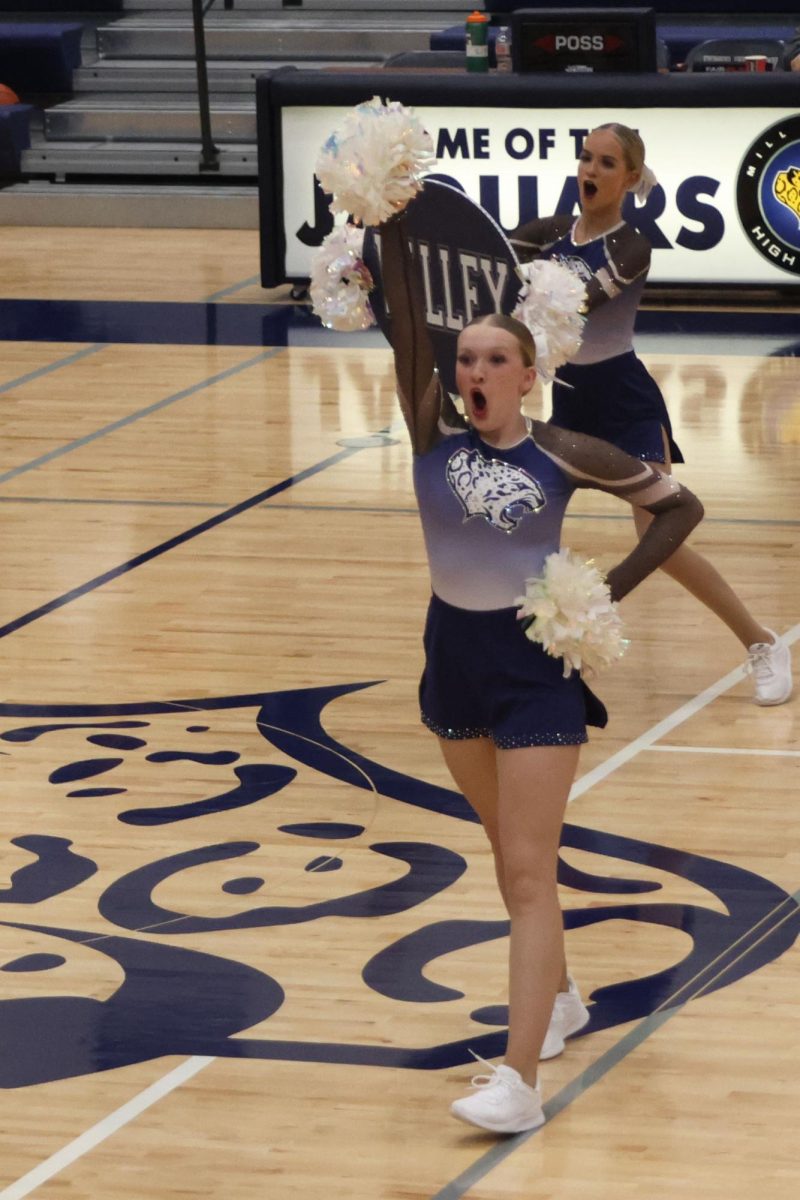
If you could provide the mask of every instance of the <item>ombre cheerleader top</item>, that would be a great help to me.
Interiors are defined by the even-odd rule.
[[[442,436],[430,450],[414,457],[414,481],[427,551],[433,592],[448,604],[465,609],[488,610],[512,607],[525,590],[525,579],[542,575],[546,555],[558,550],[565,509],[575,485],[551,457],[537,445],[530,433],[512,448],[498,449],[487,444],[472,430],[450,430],[440,425]]]
[[[538,258],[554,259],[569,268],[586,284],[588,308],[580,349],[570,361],[579,365],[598,362],[632,351],[635,319],[650,266],[651,248],[647,239],[624,221],[602,235],[587,242],[577,243],[573,240],[575,219],[567,214],[530,221],[511,235],[511,242],[523,262]]]

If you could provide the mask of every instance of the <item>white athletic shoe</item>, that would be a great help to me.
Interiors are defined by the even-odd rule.
[[[753,678],[755,703],[763,706],[783,704],[791,697],[793,687],[791,657],[789,648],[772,630],[768,630],[775,639],[773,643],[756,643],[748,648],[749,658],[745,668]]]
[[[460,1120],[491,1132],[512,1134],[534,1129],[544,1124],[545,1118],[542,1108],[539,1086],[532,1087],[524,1082],[516,1070],[504,1064],[496,1067],[475,1055],[478,1060],[489,1069],[490,1074],[474,1076],[471,1082],[475,1090],[471,1095],[451,1103],[451,1113]]]
[[[548,1029],[539,1056],[540,1060],[548,1060],[561,1054],[565,1048],[565,1039],[583,1028],[589,1022],[590,1014],[583,1002],[573,979],[568,975],[569,991],[557,993]]]

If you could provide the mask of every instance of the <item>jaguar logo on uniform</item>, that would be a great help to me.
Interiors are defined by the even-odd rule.
[[[493,527],[511,533],[526,512],[538,512],[545,506],[546,500],[542,489],[538,482],[524,470],[502,460],[485,459],[478,450],[460,449],[449,458],[447,465],[447,482],[463,507],[466,520],[475,516],[483,516]]]
[[[800,116],[793,116],[772,125],[753,142],[744,156],[738,173],[736,197],[739,217],[747,237],[760,254],[782,270],[800,276]]]

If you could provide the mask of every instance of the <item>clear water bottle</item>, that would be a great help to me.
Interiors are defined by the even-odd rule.
[[[495,45],[496,67],[499,72],[512,72],[511,47],[511,32],[509,26],[503,26],[498,28],[495,40]]]

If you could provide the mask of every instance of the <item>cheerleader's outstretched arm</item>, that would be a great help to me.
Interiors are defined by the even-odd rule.
[[[404,217],[403,213],[380,226],[381,252],[381,272],[384,296],[390,319],[390,341],[393,349],[399,401],[409,432],[415,455],[425,453],[438,438],[438,424],[442,403],[441,387],[436,373],[433,349],[425,322],[425,303],[420,272],[409,246]]]

